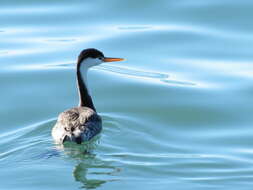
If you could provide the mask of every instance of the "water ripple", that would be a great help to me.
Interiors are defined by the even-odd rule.
[[[43,142],[49,141],[50,135],[48,135],[46,131],[42,133],[40,133],[44,130],[47,130],[49,129],[44,127],[46,126],[50,126],[53,121],[54,123],[55,119],[56,118],[51,118],[53,119],[50,119],[35,123],[31,125],[23,127],[19,129],[9,132],[0,135],[0,144],[4,146],[6,150],[2,150],[0,154],[0,158],[1,160],[6,158],[7,157],[11,158],[9,157],[20,154],[17,152],[25,152],[32,148],[37,146]]]
[[[104,66],[99,66],[99,70],[102,70],[111,72],[122,75],[136,78],[143,79],[146,83],[147,81],[147,79],[151,79],[151,81],[156,82],[162,82],[166,84],[184,86],[189,86],[193,87],[197,85],[196,83],[190,82],[186,82],[172,79],[168,79],[170,78],[169,74],[163,73],[154,72],[150,71],[139,70],[131,68],[126,67],[122,67],[107,65],[102,65]]]
[[[142,70],[138,70],[134,68],[126,67],[121,67],[107,64],[103,64],[94,69],[108,72],[112,72],[112,73],[121,75],[126,76],[132,78],[143,79],[144,83],[149,81],[154,82],[161,82],[165,84],[180,86],[196,87],[200,87],[200,85],[193,82],[183,81],[172,79],[169,74],[165,73],[155,72]],[[17,65],[13,67],[8,67],[8,70],[26,71],[31,70],[37,70],[58,69],[74,69],[75,67],[75,63],[67,62],[65,63],[61,63],[43,64],[23,65]]]

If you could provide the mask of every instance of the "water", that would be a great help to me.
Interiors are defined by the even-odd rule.
[[[0,138],[0,189],[97,189],[148,189],[153,190],[176,189],[252,189],[253,169],[253,132],[252,123],[253,67],[252,44],[253,40],[251,19],[253,2],[249,0],[238,1],[228,0],[203,0],[118,1],[114,0],[108,1],[29,1],[19,0],[9,1],[1,0],[0,17],[0,85],[1,89],[0,124],[1,133]],[[105,55],[126,58],[125,62],[105,64],[91,70],[89,74],[89,84],[92,88],[92,95],[99,114],[103,117],[103,132],[95,142],[81,146],[70,145],[65,147],[57,146],[53,143],[50,132],[59,113],[78,104],[74,68],[77,56],[81,50],[89,47],[94,47],[103,51]],[[81,153],[87,146],[92,150],[90,154]]]

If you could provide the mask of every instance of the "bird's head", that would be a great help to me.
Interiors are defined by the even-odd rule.
[[[104,62],[112,62],[125,60],[122,58],[117,58],[105,57],[103,53],[102,52],[98,50],[93,48],[88,48],[90,49],[85,49],[79,54],[78,61],[78,67],[82,67],[86,69],[87,69],[93,66],[96,66]]]

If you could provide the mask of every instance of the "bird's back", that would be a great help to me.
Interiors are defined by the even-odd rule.
[[[84,141],[88,141],[98,134],[101,131],[102,127],[102,122],[101,118],[96,112],[91,109],[87,107],[77,107],[70,109],[63,112],[59,115],[57,122],[53,128],[52,131],[52,135],[56,143],[62,143],[66,141],[71,141],[79,143],[79,144]]]

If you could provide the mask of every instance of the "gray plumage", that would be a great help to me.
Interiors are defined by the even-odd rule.
[[[60,144],[66,141],[71,141],[75,142],[79,144],[84,141],[88,141],[98,134],[102,129],[102,122],[101,118],[96,112],[91,109],[87,107],[77,107],[70,109],[63,112],[59,115],[57,122],[53,128],[52,133],[52,135],[56,143],[60,143]]]

